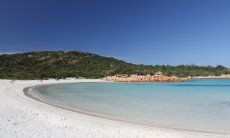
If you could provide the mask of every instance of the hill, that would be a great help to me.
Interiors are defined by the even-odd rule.
[[[158,71],[162,72],[166,75],[170,76],[174,75],[179,77],[198,76],[202,76],[227,74],[229,73],[227,68],[223,66],[219,65],[215,67],[209,66],[184,65],[174,66],[164,65],[160,66],[158,65],[154,66],[148,65],[138,65],[129,63],[110,57],[105,57],[98,55],[84,52],[76,51],[38,51],[34,52],[30,52],[17,54],[8,54],[0,55],[0,79],[38,79],[46,77],[48,78],[67,77],[75,77],[96,78],[100,78],[113,75],[120,74],[129,74],[127,75],[136,74],[143,75],[150,74],[154,74]],[[151,60],[156,60],[155,58]]]

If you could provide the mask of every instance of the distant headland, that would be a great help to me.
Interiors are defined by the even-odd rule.
[[[222,65],[214,66],[216,67],[210,66],[184,65],[173,66],[167,65],[147,65],[127,63],[127,62],[110,57],[106,57],[95,54],[85,52],[77,51],[33,51],[35,52],[30,52],[14,54],[6,54],[0,55],[0,79],[31,79],[54,78],[65,78],[69,77],[82,78],[106,78],[108,81],[113,79],[121,81],[125,78],[130,81],[138,81],[138,79],[141,81],[178,81],[182,78],[192,78],[211,77],[215,78],[216,77],[230,74],[230,70]],[[152,60],[158,60],[156,59],[149,59]],[[107,77],[112,76],[114,77]]]

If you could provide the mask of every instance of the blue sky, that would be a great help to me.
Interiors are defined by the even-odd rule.
[[[91,52],[106,56],[112,56],[132,63],[153,64],[167,64],[174,65],[183,64],[214,65],[221,64],[230,67],[230,1],[228,0],[61,0],[0,0],[0,53],[9,53],[30,51],[37,50],[78,50]]]

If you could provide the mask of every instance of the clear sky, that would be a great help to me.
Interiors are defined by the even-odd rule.
[[[153,64],[167,64],[174,65],[183,64],[214,65],[221,64],[230,67],[230,0],[0,0],[0,53],[5,53],[20,52],[36,50],[78,50],[91,52],[106,56],[112,56],[132,63]]]

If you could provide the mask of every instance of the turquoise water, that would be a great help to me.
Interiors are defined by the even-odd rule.
[[[63,105],[91,112],[103,117],[104,116],[134,123],[147,125],[190,130],[230,134],[230,79],[205,79],[203,80],[193,80],[185,82],[167,83],[107,83],[103,82],[87,83],[79,83],[63,84],[35,87],[34,89],[36,94],[40,96],[44,101],[51,102],[56,105]]]

